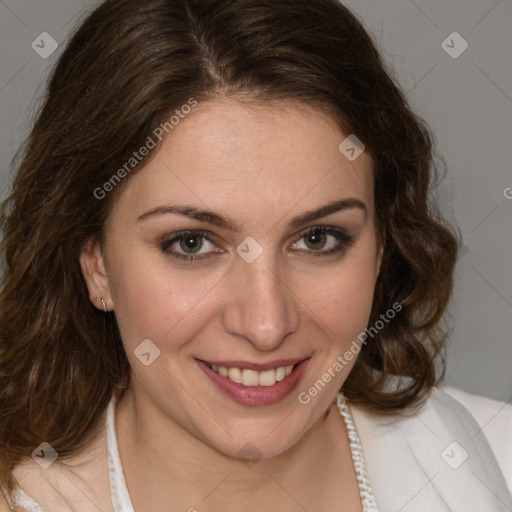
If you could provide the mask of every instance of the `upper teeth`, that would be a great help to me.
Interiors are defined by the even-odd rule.
[[[277,382],[281,381],[292,372],[294,365],[283,366],[259,372],[254,370],[235,368],[230,368],[214,365],[209,365],[214,371],[236,383],[240,383],[246,386],[252,387],[255,386],[272,386]]]

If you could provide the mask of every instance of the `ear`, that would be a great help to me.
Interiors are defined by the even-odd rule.
[[[95,239],[89,239],[82,247],[80,254],[80,263],[83,275],[87,285],[89,293],[89,297],[94,306],[103,311],[103,307],[101,299],[105,300],[107,310],[113,309],[108,276],[105,263],[103,249],[99,240]]]

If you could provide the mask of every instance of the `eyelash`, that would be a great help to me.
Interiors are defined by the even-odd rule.
[[[355,242],[355,238],[347,234],[347,233],[344,229],[331,226],[314,226],[301,232],[298,241],[311,234],[319,231],[326,235],[330,235],[337,239],[338,243],[334,248],[328,250],[308,251],[308,255],[315,257],[325,257],[337,253],[343,252]]]
[[[306,236],[319,231],[326,235],[330,235],[336,238],[338,242],[337,246],[329,250],[307,251],[308,255],[315,257],[325,257],[337,253],[343,252],[355,242],[355,238],[347,234],[344,229],[331,226],[313,226],[305,230],[300,233],[296,243]],[[181,253],[166,251],[169,247],[185,238],[187,236],[198,236],[211,243],[215,244],[210,233],[206,231],[198,230],[187,230],[176,233],[172,238],[162,241],[160,245],[162,252],[178,260],[186,262],[191,262],[203,260],[213,256],[221,251],[213,251],[208,253],[196,255],[186,255]]]
[[[211,235],[208,232],[200,230],[188,230],[186,231],[178,232],[176,235],[169,239],[163,241],[160,245],[163,252],[174,258],[178,260],[187,262],[203,260],[212,256],[215,253],[209,253],[198,255],[187,255],[180,253],[167,251],[167,248],[178,242],[183,239],[187,236],[198,236],[211,243],[215,243],[212,239]]]

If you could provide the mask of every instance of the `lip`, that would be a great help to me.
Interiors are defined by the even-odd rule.
[[[292,372],[284,379],[269,387],[259,386],[248,387],[232,381],[228,378],[222,376],[211,369],[204,360],[194,359],[197,365],[216,386],[220,391],[239,404],[252,407],[276,404],[291,394],[300,381],[311,358],[304,358],[274,361],[269,363],[259,364],[243,362],[225,361],[208,361],[209,364],[214,364],[219,366],[234,367],[263,371],[267,369],[290,364],[297,364]],[[236,363],[241,364],[238,367]]]
[[[263,371],[283,366],[295,365],[308,358],[302,357],[303,358],[286,359],[282,359],[266,362],[268,363],[255,363],[247,361],[238,360],[234,361],[220,360],[214,360],[202,361],[209,364],[229,368],[235,368],[248,369],[258,371]]]

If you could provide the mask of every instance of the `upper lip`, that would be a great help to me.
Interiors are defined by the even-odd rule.
[[[203,362],[221,367],[248,369],[258,371],[264,371],[270,369],[274,369],[278,367],[284,367],[296,364],[310,358],[308,357],[298,357],[300,358],[286,359],[280,359],[263,363],[257,363],[248,361],[236,360],[202,360]]]

